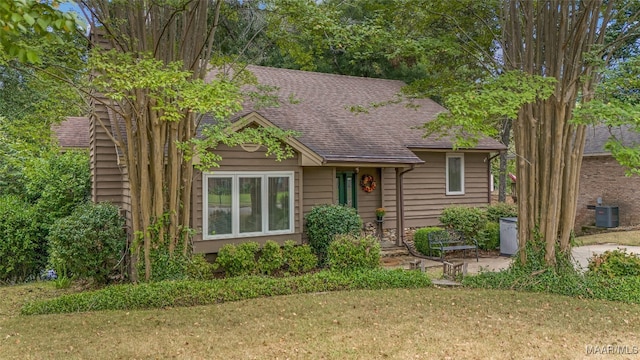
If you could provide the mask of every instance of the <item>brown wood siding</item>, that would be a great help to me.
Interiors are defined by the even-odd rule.
[[[118,164],[115,146],[109,137],[106,130],[92,117],[90,121],[90,165],[92,185],[92,202],[99,202],[108,201],[117,206],[123,206],[123,187],[128,186],[124,181],[121,166]],[[109,125],[109,117],[106,108],[103,104],[94,103],[95,112],[102,120],[105,124]]]
[[[414,170],[405,173],[403,181],[404,189],[405,227],[416,227],[436,225],[440,223],[438,219],[443,209],[453,205],[461,205],[480,206],[488,204],[488,195],[489,189],[487,153],[464,153],[465,195],[446,195],[446,177],[445,152],[422,152],[417,154],[425,163],[417,166]],[[385,219],[385,228],[395,228],[396,213],[395,208],[395,191],[396,187],[395,174],[395,169],[382,169],[384,189],[382,203],[387,211]]]
[[[303,192],[304,196],[303,203],[304,216],[316,205],[329,204],[333,204],[335,198],[334,194],[335,180],[335,173],[334,168],[326,167],[303,167],[303,174],[304,178],[303,187]]]
[[[255,241],[262,244],[267,240],[271,239],[282,243],[286,240],[290,239],[301,242],[302,225],[301,220],[302,202],[300,198],[302,169],[298,164],[299,153],[293,157],[279,162],[272,157],[266,157],[264,148],[252,153],[246,151],[239,147],[230,148],[225,146],[221,146],[214,152],[222,157],[219,168],[212,169],[212,173],[219,171],[253,171],[257,172],[284,171],[293,171],[294,175],[294,233],[282,235],[272,235],[252,237],[242,237],[229,239],[203,240],[202,234],[203,214],[203,194],[202,173],[194,170],[194,178],[192,192],[192,227],[197,230],[193,240],[193,248],[195,253],[216,253],[224,244],[236,244],[248,241]]]

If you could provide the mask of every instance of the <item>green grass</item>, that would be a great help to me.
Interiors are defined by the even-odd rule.
[[[579,246],[601,244],[612,243],[621,245],[636,246],[640,246],[640,231],[612,231],[614,232],[609,232],[591,235],[576,237],[576,244]]]
[[[131,311],[111,311],[57,315],[19,316],[17,310],[26,299],[56,295],[57,291],[45,284],[0,287],[0,358],[5,359],[143,359],[151,358],[228,359],[372,359],[377,358],[400,359],[509,359],[539,358],[578,359],[587,358],[586,345],[618,345],[638,346],[640,341],[640,306],[602,301],[590,301],[546,294],[474,289],[419,289],[367,290],[289,295],[194,307]]]

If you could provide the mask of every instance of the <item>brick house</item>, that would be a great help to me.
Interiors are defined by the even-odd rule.
[[[598,197],[602,199],[602,205],[619,206],[619,226],[630,226],[640,224],[640,176],[635,175],[630,177],[625,176],[624,168],[604,149],[604,145],[612,134],[626,145],[640,144],[640,134],[630,130],[626,127],[609,129],[605,126],[596,126],[587,128],[586,141],[580,176],[580,184],[575,225],[574,230],[580,234],[583,226],[595,226],[595,213],[593,209],[589,209],[588,206],[596,205]]]

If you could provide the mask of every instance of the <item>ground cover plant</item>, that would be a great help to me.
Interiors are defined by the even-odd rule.
[[[0,346],[3,359],[51,359],[210,358],[214,352],[216,358],[235,359],[274,358],[374,359],[378,358],[401,359],[493,359],[538,358],[578,359],[587,358],[586,346],[602,344],[636,345],[640,343],[640,305],[580,299],[541,293],[530,293],[500,290],[427,288],[326,292],[262,298],[203,306],[133,311],[129,310],[36,316],[18,316],[21,303],[28,299],[56,296],[60,292],[42,283],[33,284],[0,288]]]
[[[170,281],[146,283],[137,285],[128,284],[116,285],[93,291],[66,295],[54,299],[34,301],[25,305],[22,309],[22,314],[26,315],[104,310],[128,310],[161,308],[166,307],[204,305],[269,296],[329,291],[365,289],[412,288],[429,286],[431,282],[427,276],[418,272],[393,271],[378,269],[355,271],[324,271],[300,276],[276,278],[257,276],[235,277],[209,281]]]

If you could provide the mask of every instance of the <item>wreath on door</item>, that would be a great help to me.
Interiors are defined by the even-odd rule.
[[[369,193],[375,190],[376,187],[376,183],[373,176],[371,175],[366,174],[362,176],[360,183],[360,185],[363,191]]]

